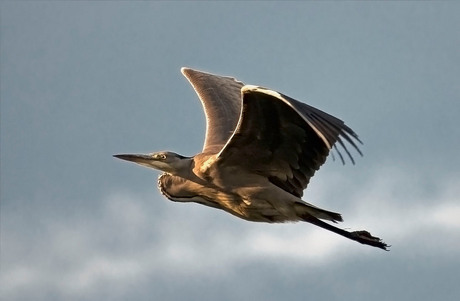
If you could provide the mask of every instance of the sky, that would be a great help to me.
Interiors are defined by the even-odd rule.
[[[0,299],[5,300],[416,300],[455,300],[459,299],[460,241],[460,128],[457,124],[460,107],[460,4],[456,2],[250,2],[0,1],[0,147],[1,165],[0,184]],[[324,208],[342,213],[345,222],[339,226],[352,230],[366,229],[392,246],[390,252],[365,246],[305,223],[269,224],[247,222],[220,211],[195,204],[172,203],[161,196],[156,186],[158,172],[112,158],[113,154],[170,150],[190,157],[201,150],[205,131],[205,118],[197,96],[179,70],[183,66],[235,77],[248,84],[267,86],[343,119],[361,137],[363,157],[356,156],[356,166],[329,159],[309,184],[303,199]]]

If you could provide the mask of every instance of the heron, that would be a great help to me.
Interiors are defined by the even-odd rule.
[[[310,223],[357,242],[386,250],[389,246],[377,237],[364,230],[350,232],[332,225],[343,221],[341,214],[323,209],[303,200],[303,193],[315,173],[325,162],[329,154],[334,158],[333,149],[344,165],[346,157],[354,164],[354,159],[346,145],[350,145],[362,156],[358,144],[362,143],[357,134],[341,120],[320,110],[281,93],[261,86],[247,85],[232,77],[217,75],[185,67],[180,70],[191,84],[200,99],[206,118],[206,133],[202,152],[192,157],[183,156],[169,151],[163,151],[146,154],[119,154],[113,156],[164,172],[158,177],[158,188],[167,199],[177,202],[193,202],[223,210],[246,221],[272,223],[295,222],[301,221]],[[341,150],[347,155],[342,155]]]

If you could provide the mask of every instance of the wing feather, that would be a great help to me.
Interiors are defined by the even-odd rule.
[[[341,120],[320,110],[272,90],[254,86],[243,86],[242,91],[242,112],[235,131],[218,155],[218,164],[227,165],[233,165],[266,176],[272,183],[297,196],[301,197],[311,178],[325,161],[332,147],[336,149],[343,163],[344,158],[336,146],[338,142],[354,164],[354,159],[343,141],[350,143],[361,155],[360,150],[352,139],[361,142],[356,134]]]
[[[241,107],[241,95],[240,91],[244,84],[231,77],[220,76],[184,67],[180,70],[189,81],[196,92],[203,106],[206,118],[206,131],[205,140],[203,148],[203,153],[218,153],[222,148],[230,137],[235,129],[239,119]]]

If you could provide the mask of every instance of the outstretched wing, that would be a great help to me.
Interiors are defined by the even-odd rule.
[[[219,154],[216,164],[230,166],[234,166],[266,176],[272,183],[297,196],[301,197],[311,178],[325,161],[331,148],[338,144],[344,149],[353,163],[353,159],[345,145],[344,141],[348,142],[361,154],[355,142],[360,141],[355,133],[340,120],[322,111],[293,99],[287,96],[265,88],[253,86],[244,86],[241,91],[242,95],[242,112],[236,130]],[[336,148],[340,158],[344,161],[340,151]]]
[[[181,71],[191,84],[198,95],[203,106],[206,117],[206,134],[203,149],[203,153],[218,153],[222,148],[230,137],[235,129],[239,119],[241,108],[241,89],[244,84],[231,77],[219,76],[187,68],[182,68]]]

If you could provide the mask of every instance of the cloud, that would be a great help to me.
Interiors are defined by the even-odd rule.
[[[313,226],[301,223],[276,225],[249,223],[199,205],[162,202],[149,195],[116,192],[101,200],[102,206],[93,212],[82,212],[72,216],[45,220],[45,233],[35,245],[30,246],[32,239],[28,231],[36,222],[32,216],[29,225],[14,223],[15,215],[11,216],[2,231],[3,241],[10,242],[2,247],[2,298],[12,300],[35,296],[35,300],[46,299],[50,294],[64,298],[95,297],[101,289],[107,290],[108,283],[113,292],[121,293],[136,282],[158,277],[185,279],[189,277],[210,277],[214,279],[229,277],[240,266],[262,261],[271,262],[275,265],[290,263],[298,267],[319,266],[333,266],[365,256],[378,259],[385,253],[380,250],[361,245]],[[438,256],[455,256],[460,250],[458,215],[460,208],[456,198],[460,193],[460,179],[453,178],[440,182],[434,194],[428,199],[420,198],[418,179],[394,170],[380,170],[378,174],[361,185],[367,189],[349,195],[351,201],[345,208],[347,222],[340,226],[347,227],[353,224],[353,230],[368,229],[375,235],[380,236],[394,246],[389,256],[410,256],[415,253],[434,258]],[[32,247],[28,254],[14,251]],[[401,183],[410,190],[401,195]],[[15,238],[11,236],[10,227],[16,227]]]
[[[427,242],[423,235],[435,235],[435,232],[453,235],[460,230],[460,224],[457,218],[460,208],[458,201],[458,195],[460,195],[460,179],[455,175],[447,175],[443,178],[434,176],[431,181],[424,179],[423,175],[409,174],[394,168],[383,168],[378,171],[378,176],[371,177],[365,186],[370,188],[358,192],[355,196],[355,201],[352,206],[354,213],[351,218],[364,224],[375,224],[377,229],[381,229],[394,240],[394,245],[399,244],[404,246],[406,242],[413,240],[422,243]],[[457,252],[460,245],[456,244]],[[427,185],[431,191],[427,191]]]

